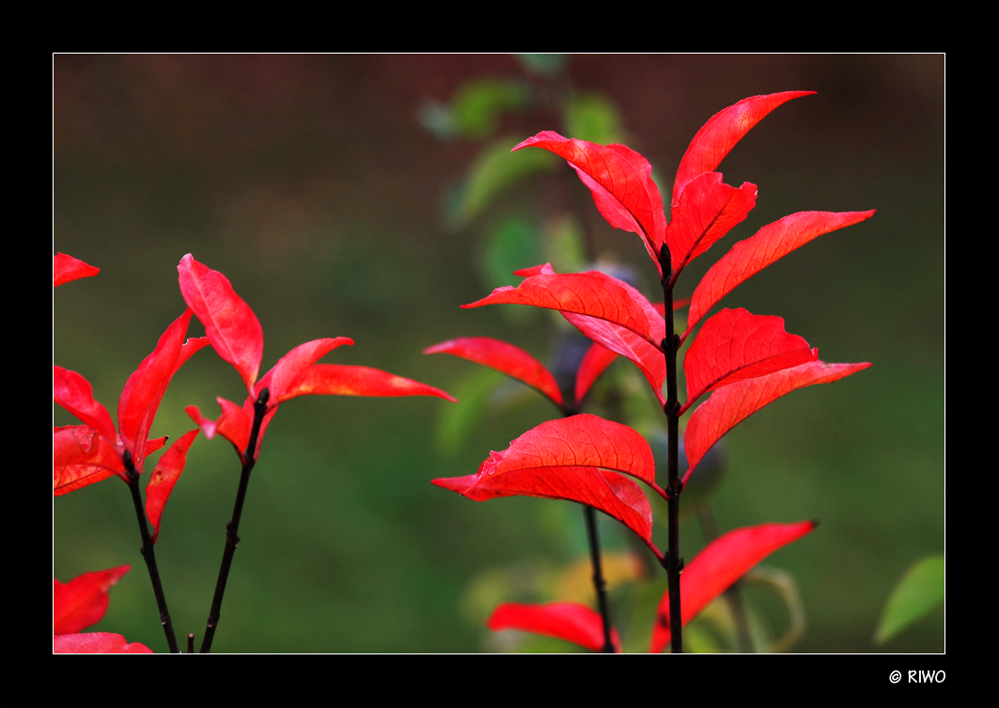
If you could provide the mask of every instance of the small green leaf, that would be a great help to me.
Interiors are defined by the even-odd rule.
[[[923,617],[944,600],[944,555],[933,555],[922,558],[911,566],[896,585],[889,596],[881,619],[874,636],[874,643],[881,645],[904,629]]]
[[[456,130],[464,137],[475,140],[485,139],[493,133],[500,115],[504,112],[520,112],[530,104],[530,91],[528,86],[520,81],[489,79],[479,79],[466,84],[452,100],[450,110]]]
[[[621,119],[616,107],[610,99],[601,95],[589,93],[576,93],[571,96],[567,106],[565,119],[568,135],[574,138],[604,145],[612,143],[622,143],[626,141],[626,136],[621,124]]]
[[[522,150],[512,154],[510,150],[518,143],[518,138],[502,138],[490,144],[482,151],[470,167],[455,217],[459,225],[467,223],[494,200],[496,196],[528,176],[551,169],[559,159],[551,153],[541,150]]]

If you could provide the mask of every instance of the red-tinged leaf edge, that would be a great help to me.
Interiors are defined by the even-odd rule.
[[[54,257],[53,269],[54,281],[54,287],[76,280],[97,275],[101,269],[88,264],[83,261],[62,253],[57,253]]]
[[[196,261],[191,254],[186,254],[178,266],[180,288],[185,301],[204,326],[209,341],[220,357],[235,367],[246,385],[248,392],[252,395],[262,359],[263,347],[263,336],[261,324],[250,307],[235,292],[229,280],[222,274]]]
[[[53,443],[54,481],[54,496],[64,495],[116,475],[128,482],[126,470],[119,454],[100,436],[91,427],[84,425],[55,427]]]
[[[686,625],[712,601],[772,552],[810,533],[818,525],[814,520],[788,524],[771,523],[739,529],[726,533],[707,546],[683,570],[680,587],[681,599],[682,625]],[[669,597],[667,591],[661,600],[654,625],[650,649],[652,653],[660,653],[670,641]]]
[[[564,410],[563,396],[554,377],[542,363],[522,349],[512,344],[488,337],[466,337],[449,340],[422,350],[424,354],[445,353],[486,366],[509,376],[537,390],[551,400],[559,409]]]
[[[604,644],[603,621],[600,614],[587,606],[570,602],[557,602],[540,605],[509,603],[503,603],[496,607],[486,624],[493,632],[511,629],[543,635],[567,641],[595,652],[601,651]],[[621,651],[620,639],[616,630],[611,627],[611,639],[616,653]]]
[[[592,467],[569,467],[547,468],[537,467],[520,469],[492,476],[477,474],[451,478],[432,479],[434,485],[453,491],[473,501],[485,501],[490,499],[514,496],[528,496],[573,501],[592,506],[623,524],[637,535],[661,562],[664,554],[652,543],[652,511],[647,497],[633,480],[617,473]]]
[[[131,565],[124,565],[112,569],[83,573],[65,584],[54,578],[54,616],[53,631],[54,635],[74,634],[99,622],[106,612],[108,605],[108,590],[129,571]]]
[[[683,479],[685,484],[697,465],[712,446],[740,422],[778,398],[796,389],[816,384],[829,383],[870,367],[872,363],[830,364],[818,360],[760,377],[739,381],[715,390],[710,397],[693,412],[684,432],[684,447],[689,467]]]
[[[276,407],[284,394],[299,375],[332,350],[344,345],[352,346],[355,342],[349,337],[336,337],[319,339],[301,344],[290,351],[275,364],[256,384],[251,398],[255,401],[265,387],[269,389],[269,400],[268,407]]]
[[[153,528],[151,542],[155,544],[158,536],[163,510],[170,495],[186,464],[187,452],[200,431],[200,428],[188,432],[176,441],[159,459],[146,487],[146,513]]]
[[[383,397],[412,396],[416,395],[440,397],[451,402],[458,402],[455,398],[441,389],[380,370],[367,367],[325,364],[314,364],[301,373],[277,401],[281,403],[295,397],[305,395],[337,395]]]
[[[154,351],[147,356],[128,380],[120,397],[118,411],[119,433],[124,446],[130,451],[136,469],[141,470],[146,453],[145,444],[159,406],[170,382],[180,365],[196,352],[208,344],[208,338],[196,338],[185,341],[186,332],[193,313],[188,307],[184,313],[171,324],[160,338]]]
[[[680,161],[672,192],[671,205],[676,207],[686,186],[702,174],[714,171],[740,139],[770,112],[784,103],[798,97],[814,94],[814,91],[788,91],[746,98],[716,113],[698,130]]]
[[[54,365],[53,369],[54,373],[53,381],[54,401],[95,431],[120,455],[124,449],[118,436],[110,415],[105,407],[93,399],[93,391],[90,383],[81,375],[76,372]]]
[[[95,632],[91,633],[67,634],[54,636],[54,653],[153,653],[151,649],[140,643],[129,643],[122,635],[102,632]]]
[[[743,379],[752,378],[817,360],[818,350],[810,347],[804,338],[786,332],[783,317],[755,315],[742,308],[732,309],[726,308],[710,318],[702,327],[686,354],[683,362],[688,398],[677,414],[681,415],[702,396],[708,392]]]
[[[681,343],[710,309],[740,284],[789,253],[821,235],[864,221],[874,215],[875,210],[855,212],[797,212],[763,227],[753,236],[737,243],[709,269],[695,289],[691,301],[686,330],[681,336]]]
[[[643,156],[627,147],[619,144],[601,145],[578,139],[568,139],[552,131],[543,131],[513,147],[513,151],[528,147],[538,147],[552,152],[567,160],[590,191],[599,212],[612,227],[629,231],[640,236],[660,275],[659,252],[663,243],[667,223],[660,192],[651,175],[651,165]]]

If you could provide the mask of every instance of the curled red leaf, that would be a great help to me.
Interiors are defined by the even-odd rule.
[[[425,349],[423,354],[445,353],[493,368],[534,388],[550,399],[560,409],[564,407],[563,396],[554,377],[543,364],[519,347],[502,341],[487,337],[466,337],[449,340]]]
[[[174,487],[186,464],[187,452],[200,430],[196,429],[188,432],[176,441],[159,459],[146,487],[146,513],[153,527],[152,543],[155,544],[157,539],[164,507]]]
[[[288,390],[290,385],[307,369],[332,350],[343,345],[353,345],[353,340],[347,337],[317,339],[296,347],[278,361],[255,386],[252,398],[256,401],[264,387],[268,388],[270,397],[268,406],[275,407]]]
[[[235,292],[229,280],[219,272],[211,269],[195,260],[191,254],[186,254],[178,266],[180,288],[185,301],[205,327],[206,334],[211,344],[222,359],[232,364],[237,369],[251,395],[258,374],[263,352],[263,333],[259,321],[251,309]]]
[[[785,332],[783,317],[754,315],[742,308],[734,309],[724,309],[709,319],[702,327],[683,360],[688,398],[680,410],[681,415],[701,396],[707,392],[742,379],[757,377],[818,359],[817,349],[811,349],[804,338]]]
[[[577,373],[574,392],[575,398],[575,409],[578,410],[591,387],[600,376],[619,355],[594,341],[581,360]]]
[[[110,447],[120,454],[123,449],[110,415],[105,407],[94,399],[91,385],[84,377],[76,372],[54,365],[54,378],[53,383],[54,401],[98,433]]]
[[[100,272],[99,268],[89,265],[83,261],[62,253],[57,253],[54,257],[53,269],[54,273],[54,287],[79,279],[94,276]]]
[[[816,93],[812,91],[789,91],[749,97],[717,113],[704,124],[695,135],[680,161],[672,192],[671,204],[674,208],[678,205],[682,193],[689,183],[705,173],[714,171],[739,140],[771,111],[786,102],[795,98]]]
[[[868,367],[871,363],[841,364],[830,364],[817,360],[759,377],[743,380],[715,390],[709,399],[694,411],[687,425],[684,436],[684,446],[689,466],[684,478],[685,483],[696,466],[712,446],[731,429],[752,414],[782,396],[796,389],[811,385],[831,382],[850,375]]]
[[[860,222],[872,216],[876,210],[859,212],[797,212],[763,227],[751,238],[736,243],[731,250],[711,267],[697,286],[692,296],[686,330],[680,339],[685,339],[707,312],[728,293],[744,281],[797,248],[822,235]]]
[[[596,652],[601,651],[604,645],[603,620],[599,613],[584,605],[568,602],[557,602],[540,605],[534,605],[514,603],[503,603],[497,606],[487,622],[487,626],[494,631],[512,629],[539,634],[564,640]],[[617,631],[611,628],[611,639],[616,653],[621,651],[620,641]]]
[[[627,147],[619,144],[601,145],[582,140],[568,139],[552,131],[543,131],[517,145],[513,151],[532,146],[548,150],[566,159],[589,189],[601,214],[614,228],[623,229],[639,235],[661,275],[659,252],[664,241],[666,221],[661,194],[651,176],[651,165],[643,156]]]
[[[130,564],[106,570],[83,573],[65,584],[54,578],[54,620],[53,631],[55,635],[73,634],[100,621],[106,612],[108,605],[108,591],[130,568]]]
[[[301,395],[338,395],[384,397],[421,395],[439,397],[452,402],[458,401],[441,389],[380,370],[367,367],[325,364],[316,364],[304,370],[279,399],[279,403]]]
[[[686,625],[713,600],[767,556],[778,549],[802,537],[812,531],[816,525],[812,520],[788,524],[772,523],[738,529],[725,534],[707,546],[683,569],[680,585],[682,624]],[[669,597],[667,592],[661,600],[653,630],[650,652],[660,653],[670,641]]]
[[[217,433],[234,445],[242,457],[248,446],[253,421],[252,412],[248,415],[245,409],[236,404],[218,396],[217,401],[222,409],[222,413],[218,419],[213,421],[203,416],[197,406],[189,406],[184,409],[204,433],[207,439],[212,439]]]

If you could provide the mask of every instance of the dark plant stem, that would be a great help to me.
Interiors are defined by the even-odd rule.
[[[194,652],[194,640],[195,636],[194,633],[189,633],[188,637],[187,650],[189,654]]]
[[[154,551],[154,547],[151,541],[139,487],[139,474],[134,465],[130,454],[126,449],[123,458],[143,544],[140,551],[146,563],[160,614],[160,618],[167,640],[169,652],[179,654],[179,650],[158,571]]]
[[[269,398],[269,390],[264,387],[254,405],[254,420],[248,445],[242,456],[243,466],[232,517],[226,526],[226,542],[215,592],[200,653],[209,653],[220,616],[220,611],[228,577],[235,550],[239,542],[238,529],[251,471],[256,461],[256,446],[262,420],[266,411]]]
[[[614,653],[614,648],[611,636],[611,624],[606,589],[606,583],[602,574],[595,510],[592,506],[584,505],[584,512],[587,526],[593,572],[592,577],[597,596],[599,608],[603,624],[604,644],[601,651],[605,653]]]
[[[663,244],[660,254],[660,263],[662,267],[662,283],[664,296],[665,336],[661,344],[665,355],[667,395],[664,410],[667,420],[668,446],[668,480],[666,488],[668,495],[668,548],[666,560],[670,615],[671,653],[682,653],[682,628],[680,578],[684,562],[679,555],[679,497],[682,490],[682,484],[679,477],[678,448],[677,350],[680,342],[674,331],[672,273],[671,260],[668,246]]]

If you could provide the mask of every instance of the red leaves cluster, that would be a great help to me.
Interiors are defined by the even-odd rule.
[[[688,398],[675,413],[680,416],[705,395],[712,394],[693,414],[684,436],[690,473],[714,443],[747,416],[794,389],[837,380],[871,364],[825,364],[804,338],[786,332],[781,317],[755,315],[741,308],[723,310],[705,320],[706,314],[740,283],[817,236],[863,221],[875,211],[857,212],[799,212],[761,228],[753,237],[738,243],[710,269],[692,294],[687,329],[676,342],[687,340],[696,324],[702,325],[682,361]],[[792,91],[746,98],[715,115],[698,131],[680,162],[671,194],[669,220],[647,159],[624,145],[599,145],[543,131],[513,148],[540,147],[564,158],[591,192],[597,209],[612,226],[640,236],[669,294],[687,263],[706,252],[747,216],[757,199],[757,186],[747,182],[738,188],[725,184],[717,167],[740,139],[770,112],[788,101],[814,92]],[[667,352],[672,355],[662,312],[633,287],[601,272],[558,274],[546,264],[517,271],[525,279],[517,286],[504,286],[464,308],[508,302],[556,310],[594,342],[593,368],[577,377],[576,405],[566,405],[551,375],[536,360],[513,346],[483,338],[453,340],[428,349],[427,353],[446,352],[495,368],[538,389],[566,413],[576,413],[593,371],[598,372],[618,354],[637,364],[663,407]],[[483,462],[477,475],[433,481],[475,500],[518,494],[582,501],[604,511],[629,527],[662,558],[651,542],[651,516],[643,516],[648,503],[635,482],[609,471],[625,472],[665,494],[655,483],[655,470],[633,465],[643,447],[615,423],[590,416],[578,415],[538,426]],[[684,572],[682,587],[684,622],[766,554],[812,530],[808,521],[802,525],[770,525],[733,532],[706,549]],[[516,627],[561,637],[592,648],[603,643],[587,635],[587,613],[563,605],[531,608],[509,605],[489,625]],[[664,631],[659,622],[653,648],[668,635],[668,620]]]
[[[139,643],[130,644],[120,635],[102,632],[80,633],[83,629],[99,622],[106,612],[108,605],[108,591],[131,567],[126,565],[108,570],[85,573],[64,584],[54,578],[54,615],[53,620],[54,652],[59,653],[152,653],[150,649]]]

